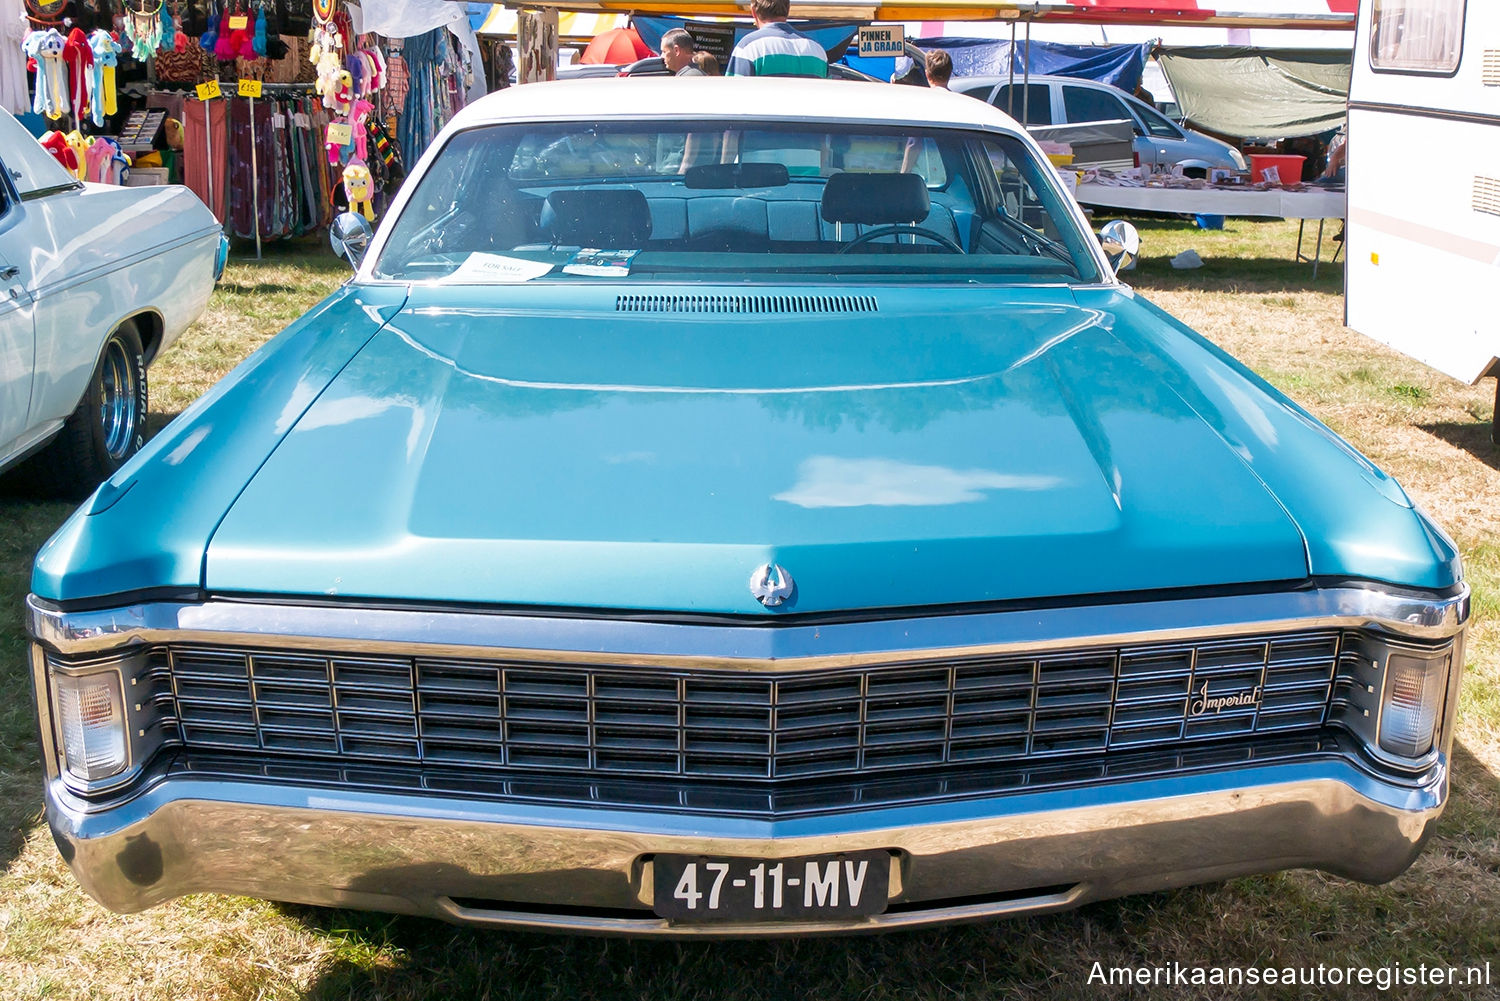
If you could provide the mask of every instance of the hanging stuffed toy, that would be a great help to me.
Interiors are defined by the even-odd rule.
[[[175,31],[172,36],[172,46],[174,51],[180,54],[187,51],[189,40],[183,29],[183,23],[179,6],[177,0],[173,0],[173,19],[175,26]]]
[[[215,58],[221,62],[234,61],[238,51],[239,32],[230,27],[231,14],[230,9],[226,6],[225,14],[221,17],[218,34],[213,50]]]
[[[86,35],[81,29],[74,27],[66,38],[63,55],[63,59],[68,71],[70,102],[70,112],[75,122],[82,123],[89,109],[89,96],[94,58]]]
[[[263,3],[258,10],[255,25],[253,39],[253,48],[257,57],[265,58],[267,54],[267,27],[265,10]]]
[[[211,4],[205,18],[205,32],[200,38],[200,48],[206,52],[214,52],[218,39],[220,19],[217,7]]]
[[[76,177],[78,170],[78,161],[76,155],[61,132],[53,130],[44,133],[39,142],[55,160]]]
[[[90,140],[83,136],[76,128],[65,136],[65,141],[74,154],[76,166],[74,175],[80,180],[87,180],[87,152],[90,145]]]
[[[171,10],[164,2],[160,11],[160,44],[159,48],[164,49],[171,47],[174,43],[174,37],[176,33],[176,28]]]
[[[354,144],[353,128],[351,122],[351,133],[349,141],[342,144],[325,140],[325,149],[329,165],[333,167],[338,167],[346,161],[352,160]]]
[[[102,125],[104,118],[118,113],[115,73],[122,46],[106,31],[100,28],[87,37],[93,57],[92,73],[89,80],[88,102],[91,110],[91,118],[96,126]]]
[[[341,117],[347,116],[353,99],[352,75],[346,70],[336,70],[333,74],[325,79],[321,73],[317,85],[317,90],[323,97],[323,105]]]
[[[351,127],[353,146],[353,160],[363,163],[368,163],[367,134],[366,124],[370,114],[375,110],[375,105],[368,101],[359,98],[352,103],[349,114],[349,120]]]
[[[125,33],[132,46],[132,57],[144,63],[162,46],[162,23],[160,17],[163,5],[162,0],[147,0],[131,0],[126,4],[125,23]],[[139,10],[134,4],[138,2],[142,5]]]
[[[368,168],[361,162],[354,160],[344,169],[342,176],[344,189],[349,201],[349,212],[362,212],[368,221],[374,221],[375,217],[371,202],[373,195],[373,182]]]
[[[67,91],[66,67],[62,57],[67,43],[63,35],[55,29],[31,32],[23,43],[23,53],[36,61],[37,73],[33,112],[55,120],[67,113],[70,101]]]

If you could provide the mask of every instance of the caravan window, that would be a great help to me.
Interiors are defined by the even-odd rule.
[[[1443,74],[1453,74],[1457,69],[1461,58],[1466,0],[1373,0],[1371,17],[1371,66],[1377,70]]]

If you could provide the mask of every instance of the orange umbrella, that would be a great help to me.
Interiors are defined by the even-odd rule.
[[[600,33],[592,39],[578,61],[584,64],[627,64],[654,54],[633,28],[615,28]]]

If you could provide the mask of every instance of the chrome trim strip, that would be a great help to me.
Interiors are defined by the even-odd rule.
[[[455,923],[584,934],[648,936],[689,936],[706,939],[715,938],[784,937],[814,934],[858,934],[1044,913],[1080,906],[1089,896],[1086,884],[1077,884],[1065,892],[1013,898],[992,902],[889,912],[860,919],[837,922],[796,921],[759,924],[731,923],[679,926],[667,919],[656,917],[633,918],[553,914],[515,910],[482,909],[461,906],[449,898],[437,898],[443,917]]]
[[[154,602],[98,611],[62,612],[29,595],[26,619],[32,638],[67,657],[125,647],[173,642],[234,645],[257,644],[295,649],[387,654],[409,650],[431,656],[514,657],[538,661],[731,670],[794,671],[1030,651],[1325,628],[1373,628],[1411,639],[1439,640],[1461,633],[1469,617],[1470,590],[1464,585],[1452,596],[1423,598],[1367,588],[1337,587],[1295,592],[933,616],[816,625],[702,624],[467,611],[392,609],[211,600],[201,603]]]

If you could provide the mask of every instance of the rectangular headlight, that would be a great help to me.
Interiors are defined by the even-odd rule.
[[[119,774],[128,764],[127,729],[118,670],[76,676],[53,674],[53,684],[65,768],[74,776],[85,781],[97,781]]]
[[[1380,747],[1387,752],[1414,758],[1425,754],[1433,747],[1437,723],[1443,707],[1451,655],[1427,658],[1392,652],[1388,658],[1383,695],[1379,737]]]

